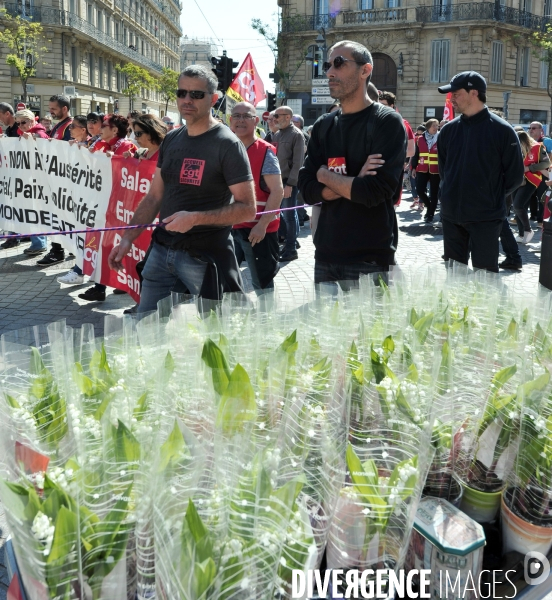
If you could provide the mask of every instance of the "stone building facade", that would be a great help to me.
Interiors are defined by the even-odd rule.
[[[432,116],[442,118],[445,98],[436,89],[458,72],[472,69],[481,73],[488,81],[488,106],[502,109],[504,102],[504,92],[510,92],[508,103],[508,118],[511,123],[528,123],[534,119],[550,124],[551,100],[546,91],[548,68],[530,42],[534,31],[545,31],[552,8],[551,0],[498,0],[494,2],[452,2],[448,0],[436,0],[432,3],[421,4],[424,0],[339,0],[330,4],[326,0],[277,0],[282,9],[281,29],[282,65],[292,78],[288,98],[302,98],[303,115],[309,125],[328,107],[311,102],[311,79],[323,76],[320,67],[324,52],[324,37],[326,49],[338,40],[351,39],[366,45],[374,57],[373,81],[378,89],[396,92],[400,112],[414,125]],[[315,62],[304,61],[305,53],[312,53]]]
[[[217,45],[211,40],[203,40],[188,38],[186,35],[182,40],[181,47],[180,70],[182,71],[186,67],[193,64],[197,64],[202,65],[209,69],[212,69],[211,57],[217,56]]]
[[[48,101],[52,95],[65,93],[71,97],[72,115],[98,110],[105,113],[118,112],[127,115],[130,100],[121,93],[125,86],[124,75],[118,72],[115,67],[129,62],[144,67],[152,76],[159,76],[164,65],[178,72],[180,64],[180,40],[182,33],[180,25],[181,0],[20,0],[16,3],[4,3],[0,0],[0,5],[13,15],[17,14],[41,23],[44,27],[46,52],[34,78],[29,79],[28,106],[41,115],[48,112]],[[17,72],[4,62],[8,50],[0,45],[0,100],[16,104],[21,100],[22,88]],[[142,96],[134,100],[134,109],[163,116],[166,106],[158,92],[143,90]],[[176,106],[172,103],[167,111],[176,115]]]

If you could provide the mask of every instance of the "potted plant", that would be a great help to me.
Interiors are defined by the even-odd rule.
[[[521,421],[520,443],[513,474],[509,485],[503,493],[501,509],[504,553],[514,550],[524,554],[534,549],[546,555],[552,546],[552,396],[544,393],[545,386],[540,386],[528,391],[524,399]],[[540,381],[548,383],[550,376],[545,372]]]

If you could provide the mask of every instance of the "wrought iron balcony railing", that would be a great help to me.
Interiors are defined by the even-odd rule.
[[[394,21],[407,21],[407,8],[390,8],[388,9],[369,9],[358,11],[349,11],[343,13],[343,21],[344,25],[353,24],[359,24],[383,22]]]
[[[281,24],[281,33],[292,33],[304,31],[315,31],[321,28],[328,29],[335,26],[335,17],[331,15],[301,15],[297,14],[289,17],[283,18]]]
[[[132,62],[139,63],[148,68],[160,72],[163,67],[149,58],[130,48],[107,33],[102,31],[87,21],[74,14],[67,11],[44,7],[31,9],[30,14],[28,10],[24,12],[21,5],[6,4],[5,7],[9,14],[25,16],[46,26],[65,26],[80,32],[114,51],[118,54]]]
[[[521,10],[503,6],[498,3],[484,2],[471,2],[450,5],[436,6],[422,6],[416,8],[416,21],[421,22],[458,21],[473,20],[490,20],[523,27],[534,30],[544,31],[551,19]]]
[[[422,6],[416,7],[416,21],[425,23],[447,21],[489,20],[522,27],[536,31],[544,31],[547,25],[552,22],[551,18],[541,16],[525,11],[509,7],[502,6],[499,2],[468,2],[448,5],[430,6]],[[407,8],[388,8],[386,9],[372,9],[356,11],[345,11],[341,13],[344,25],[370,24],[374,23],[408,21]],[[330,29],[336,27],[336,16],[330,15],[302,15],[298,14],[281,19],[281,33],[292,33],[308,31],[315,31],[320,28]]]

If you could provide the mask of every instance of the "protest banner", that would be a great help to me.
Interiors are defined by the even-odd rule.
[[[33,234],[48,231],[68,231],[89,228],[103,227],[112,185],[111,160],[104,153],[92,154],[87,149],[56,140],[12,138],[0,138],[0,229],[24,234]],[[78,264],[82,264],[85,239],[85,234],[68,234],[54,238],[67,250],[76,255]]]
[[[108,258],[113,246],[118,245],[123,233],[122,231],[92,232],[86,235],[83,272],[97,282],[124,290],[135,300],[139,302],[140,288],[136,267],[137,263],[144,259],[151,240],[152,229],[144,229],[140,236],[135,240],[129,253],[124,261],[124,270],[117,272],[110,270],[108,263]],[[113,184],[106,214],[105,227],[117,227],[129,224],[140,201],[148,191],[157,165],[156,161],[141,161],[114,156],[111,163]]]
[[[57,140],[0,138],[0,229],[23,234],[35,234],[52,231],[68,231],[119,226],[129,224],[137,206],[149,189],[157,161],[142,161],[120,157],[109,157],[102,153],[91,153],[86,149]],[[76,256],[76,263],[96,282],[128,291],[135,300],[139,299],[139,285],[135,264],[144,257],[151,239],[151,231],[145,231],[135,243],[125,262],[125,270],[117,274],[110,270],[107,261],[111,249],[120,239],[122,231],[59,235],[53,239]]]

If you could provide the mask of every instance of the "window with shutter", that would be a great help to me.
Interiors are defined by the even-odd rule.
[[[492,41],[491,64],[491,75],[490,79],[492,83],[502,83],[503,57],[503,43],[499,41]]]
[[[431,46],[431,59],[430,82],[435,83],[445,82],[449,80],[449,67],[450,45],[450,40],[433,40]]]

